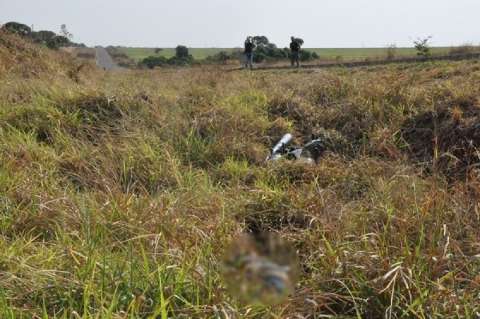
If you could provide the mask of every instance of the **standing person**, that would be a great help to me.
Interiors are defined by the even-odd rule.
[[[292,35],[291,40],[290,46],[291,54],[291,66],[294,67],[295,63],[297,68],[300,67],[300,61],[299,63],[300,57],[300,51],[301,45]]]
[[[253,42],[252,37],[248,36],[246,40],[244,46],[244,52],[246,61],[245,62],[245,68],[249,68],[252,69],[253,67],[253,51],[255,47],[254,43]]]

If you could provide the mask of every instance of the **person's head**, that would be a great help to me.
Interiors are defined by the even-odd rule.
[[[295,41],[295,37],[293,36],[291,36],[291,41],[294,42]]]

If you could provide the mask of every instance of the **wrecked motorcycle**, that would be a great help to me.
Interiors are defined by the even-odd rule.
[[[267,161],[276,161],[281,159],[296,160],[312,164],[316,163],[325,151],[326,149],[324,141],[321,139],[312,137],[311,141],[307,143],[302,147],[289,146],[294,137],[290,133],[284,135],[280,141],[272,148],[271,154],[267,157]]]

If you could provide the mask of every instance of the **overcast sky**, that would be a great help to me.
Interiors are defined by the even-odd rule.
[[[160,47],[171,47],[182,44],[192,47],[229,47],[242,46],[246,35],[265,35],[280,46],[286,46],[291,35],[304,38],[306,47],[376,47],[394,43],[400,46],[411,46],[412,41],[418,37],[433,35],[433,45],[449,45],[469,43],[480,44],[480,0],[199,0],[0,0],[0,24],[14,20],[33,26],[36,31],[43,29],[58,31],[61,24],[65,23],[77,42],[83,42],[89,45],[114,45]]]

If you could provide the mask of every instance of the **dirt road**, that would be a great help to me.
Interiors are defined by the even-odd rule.
[[[95,48],[96,58],[96,65],[106,70],[112,70],[119,69],[119,67],[113,60],[105,48],[101,47],[97,47]]]
[[[314,69],[331,68],[340,67],[351,68],[369,66],[384,65],[398,63],[418,63],[436,61],[458,61],[465,60],[480,59],[480,53],[474,53],[452,55],[433,56],[425,58],[423,57],[408,57],[389,60],[356,61],[337,63],[309,64],[301,65],[299,69]],[[266,70],[292,70],[291,65],[284,65],[282,66],[262,66],[254,67],[253,71],[257,70],[261,71]],[[244,68],[239,68],[231,69],[227,71],[233,71],[244,70]]]

